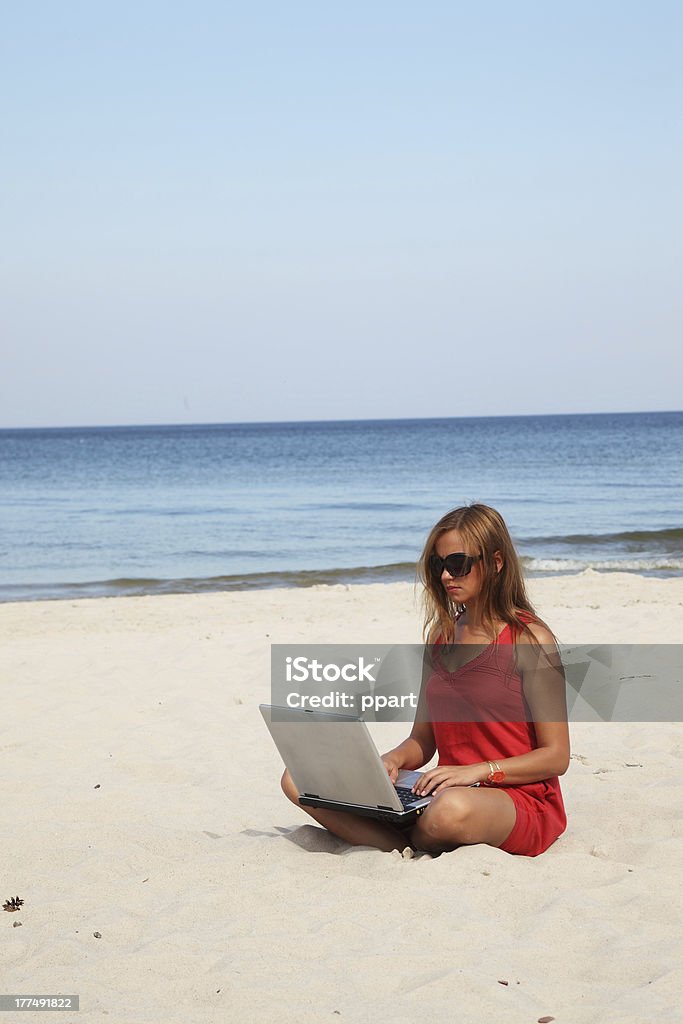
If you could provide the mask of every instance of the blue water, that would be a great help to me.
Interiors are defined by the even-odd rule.
[[[677,576],[683,569],[683,412],[389,421],[14,430],[0,431],[0,600],[109,594],[175,592],[366,580],[414,579],[414,567],[429,528],[449,508],[475,500],[493,505],[505,516],[529,574],[575,572],[587,567]]]

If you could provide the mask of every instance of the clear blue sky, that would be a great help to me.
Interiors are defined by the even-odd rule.
[[[683,303],[681,295],[683,8],[679,2],[410,2],[278,3],[25,1],[4,10],[1,47],[3,170],[0,426],[211,422],[680,409]]]

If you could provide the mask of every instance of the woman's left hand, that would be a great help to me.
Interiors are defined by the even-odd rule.
[[[426,771],[412,789],[417,795],[424,796],[429,795],[433,796],[446,788],[460,786],[471,786],[475,783],[485,781],[488,771],[484,772],[484,764],[472,764],[463,766],[443,765]]]

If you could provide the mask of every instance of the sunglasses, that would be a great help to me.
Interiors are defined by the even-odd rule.
[[[440,581],[444,568],[448,571],[449,575],[454,578],[463,577],[469,574],[472,568],[473,564],[482,559],[483,555],[471,556],[461,552],[450,554],[443,558],[435,554],[431,555],[429,561],[430,569],[434,577]]]

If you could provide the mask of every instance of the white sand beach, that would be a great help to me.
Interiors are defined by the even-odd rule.
[[[683,724],[573,724],[571,768],[561,781],[569,822],[567,832],[540,858],[518,857],[481,845],[414,859],[346,845],[314,824],[280,792],[281,762],[257,710],[270,696],[270,642],[420,642],[420,613],[412,585],[394,584],[197,595],[0,604],[2,648],[2,902],[17,895],[25,901],[19,912],[0,915],[3,992],[80,994],[80,1010],[59,1019],[124,1024],[247,1021],[299,1024],[335,1020],[384,1024],[439,1019],[467,1024],[532,1024],[545,1016],[563,1024],[631,1024],[678,1019],[683,978],[680,955],[683,932]],[[561,641],[569,643],[683,643],[683,580],[588,572],[530,582],[532,598]],[[370,726],[379,748],[386,750],[408,734],[405,723]]]

